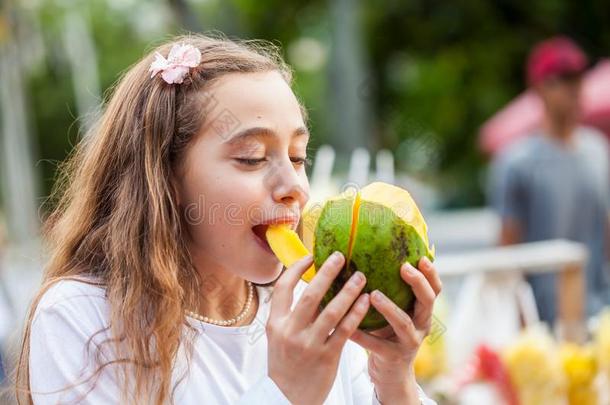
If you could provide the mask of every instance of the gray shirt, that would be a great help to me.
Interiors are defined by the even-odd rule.
[[[610,183],[607,140],[599,131],[588,127],[578,127],[575,131],[572,145],[567,146],[539,132],[518,141],[498,156],[492,164],[490,175],[490,196],[492,204],[503,219],[517,220],[523,231],[524,242],[529,242],[555,238],[564,238],[586,244],[591,252],[587,270],[587,286],[592,294],[596,290],[603,294],[608,294],[607,276],[604,272],[605,256],[605,228],[610,207]]]

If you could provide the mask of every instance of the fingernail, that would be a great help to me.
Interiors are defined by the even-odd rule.
[[[331,256],[331,260],[332,260],[336,263],[340,262],[342,254],[341,252],[337,251],[335,251]]]
[[[380,291],[378,290],[374,290],[371,294],[372,299],[377,302],[381,303],[382,302],[386,299],[385,295]]]
[[[361,284],[361,283],[364,279],[364,275],[359,271],[358,271],[352,275],[350,279],[351,284],[357,286]]]
[[[414,274],[416,270],[415,269],[410,263],[404,263],[406,264],[402,267],[410,274]]]

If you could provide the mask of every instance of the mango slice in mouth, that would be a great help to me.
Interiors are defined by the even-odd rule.
[[[272,250],[283,265],[289,267],[302,258],[310,254],[309,250],[303,244],[296,233],[287,224],[280,224],[276,225],[269,225],[266,231],[266,238]],[[309,283],[315,274],[315,269],[313,263],[308,270],[300,278]]]

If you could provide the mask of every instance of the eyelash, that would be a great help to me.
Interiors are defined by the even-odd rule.
[[[253,159],[247,158],[237,158],[236,160],[241,163],[250,166],[255,166],[267,160],[266,158]],[[300,166],[302,165],[307,166],[311,165],[311,161],[308,157],[302,158],[300,157],[291,158],[292,162],[297,164]]]

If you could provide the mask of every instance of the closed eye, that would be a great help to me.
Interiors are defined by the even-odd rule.
[[[242,164],[250,166],[255,166],[267,160],[266,158],[236,158],[235,160]]]
[[[311,165],[311,160],[307,157],[295,157],[291,158],[291,161],[299,166],[303,166],[303,165],[307,167]]]
[[[267,158],[235,158],[235,160],[242,164],[249,166],[255,166],[263,162],[267,161]],[[292,157],[290,160],[298,166],[310,166],[312,162],[308,157]]]

